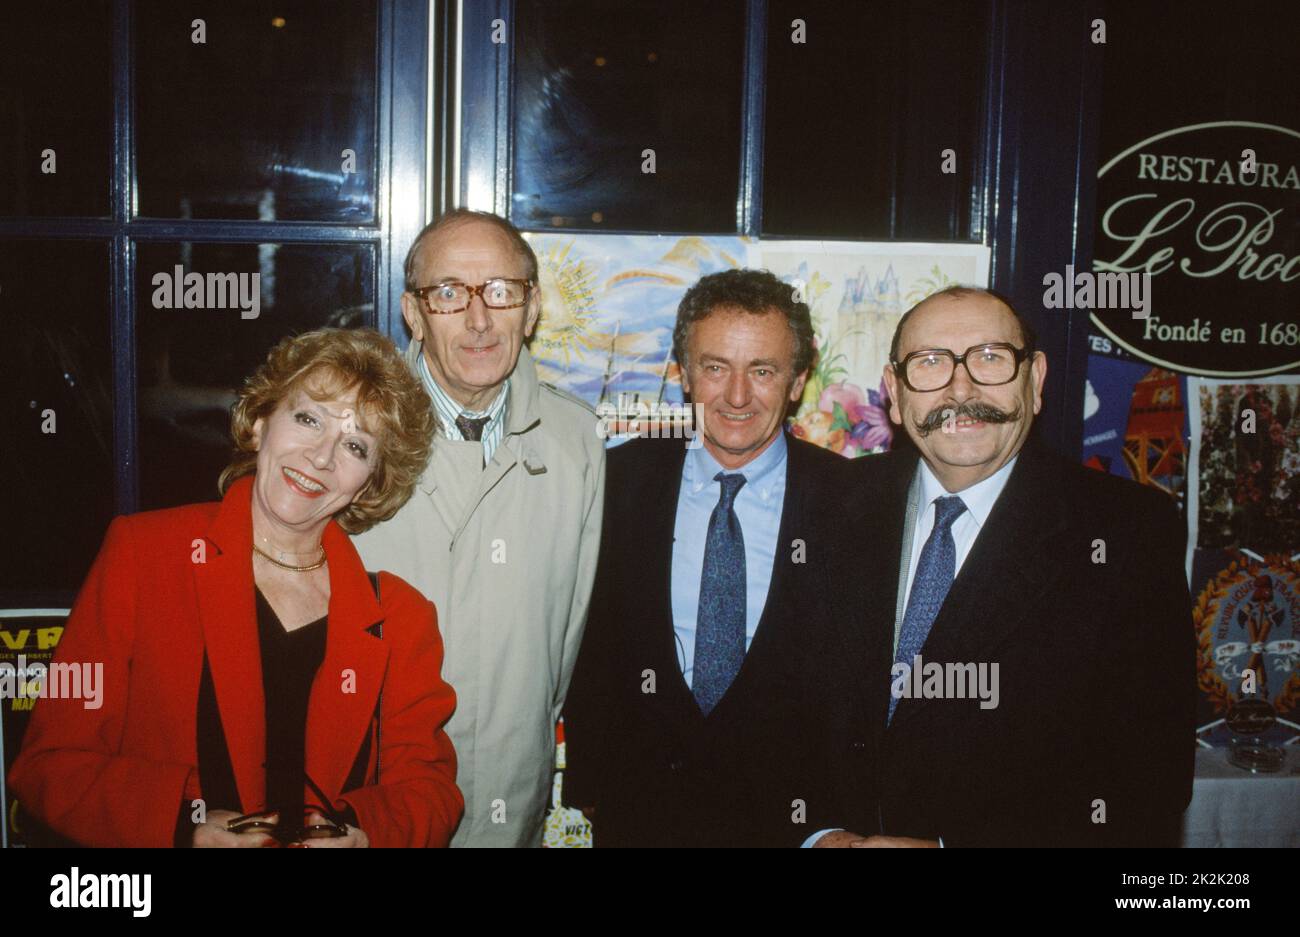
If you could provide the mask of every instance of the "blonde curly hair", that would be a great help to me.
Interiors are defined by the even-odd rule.
[[[390,340],[373,329],[328,329],[318,330],[282,339],[271,351],[266,361],[246,380],[231,411],[231,431],[235,446],[234,458],[219,477],[218,488],[222,496],[236,479],[256,472],[257,452],[254,425],[259,419],[269,418],[279,405],[300,388],[319,401],[354,391],[368,432],[375,436],[379,447],[374,470],[358,497],[334,518],[345,531],[354,535],[392,517],[409,499],[428,462],[437,421],[428,396]]]

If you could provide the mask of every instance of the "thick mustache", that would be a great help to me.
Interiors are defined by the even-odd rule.
[[[988,423],[1003,423],[1017,421],[1021,418],[1021,409],[1018,405],[1013,411],[1005,411],[990,404],[980,401],[969,401],[954,407],[950,405],[942,405],[934,409],[922,420],[913,422],[920,436],[927,436],[932,432],[941,428],[948,419],[955,419],[967,418]]]

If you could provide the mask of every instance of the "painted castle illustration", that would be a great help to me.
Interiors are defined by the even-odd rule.
[[[889,348],[894,330],[904,311],[899,279],[890,263],[883,275],[873,282],[865,266],[859,268],[856,276],[845,278],[844,290],[836,317],[837,350],[844,353],[856,372],[878,380],[889,357]]]

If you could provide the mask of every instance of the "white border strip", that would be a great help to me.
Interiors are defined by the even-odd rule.
[[[424,185],[425,193],[421,222],[421,228],[431,219],[436,198],[435,190],[438,177],[435,172],[435,113],[437,100],[435,78],[437,71],[437,26],[435,16],[435,0],[427,0],[426,73],[426,104],[424,116],[424,125],[426,144],[424,164]]]
[[[452,138],[450,152],[452,190],[449,194],[448,208],[461,207],[461,118],[463,79],[462,73],[463,51],[463,0],[457,0],[456,36],[455,47],[455,93],[454,100],[450,102],[452,113]]]

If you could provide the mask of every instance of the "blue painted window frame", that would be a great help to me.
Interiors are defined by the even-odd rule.
[[[135,341],[135,285],[136,244],[153,241],[258,242],[335,244],[372,243],[376,249],[373,326],[398,340],[405,334],[400,311],[403,254],[424,221],[426,61],[429,5],[421,0],[378,0],[376,123],[376,210],[374,222],[365,225],[207,220],[165,220],[133,217],[137,184],[134,142],[134,72],[131,57],[133,28],[131,0],[114,0],[112,42],[114,97],[112,173],[109,218],[0,218],[0,237],[44,239],[76,238],[103,242],[110,246],[110,261],[114,411],[115,510],[120,514],[137,510],[140,502],[138,458]]]
[[[376,211],[373,223],[357,225],[296,222],[261,222],[210,220],[168,220],[134,217],[136,178],[134,135],[133,5],[131,0],[113,0],[112,56],[114,114],[109,217],[0,218],[0,238],[81,239],[102,242],[110,248],[110,304],[113,395],[114,509],[119,515],[139,510],[140,500],[135,323],[136,248],[139,243],[162,241],[311,243],[324,244],[372,243],[375,247],[374,311],[367,323],[404,345],[406,333],[400,310],[405,251],[425,221],[426,89],[428,84],[429,4],[423,0],[377,0],[376,151]],[[3,599],[26,605],[70,605],[73,595],[26,589]]]
[[[1046,272],[1091,268],[1103,47],[1091,44],[1089,23],[1104,12],[1102,0],[1066,0],[1048,5],[1026,0],[984,0],[989,8],[988,58],[975,182],[969,195],[971,240],[992,249],[991,287],[1009,297],[1032,321],[1051,364],[1044,404],[1034,430],[1049,447],[1076,459],[1082,448],[1082,412],[1087,359],[1087,311],[1041,309],[1042,277]],[[485,40],[460,42],[460,128],[458,205],[491,211],[508,218],[511,197],[513,76],[512,65],[516,0],[461,0],[461,35]],[[735,233],[755,237],[761,233],[763,148],[768,0],[746,0],[740,167]],[[505,22],[505,44],[486,42],[497,19]]]

